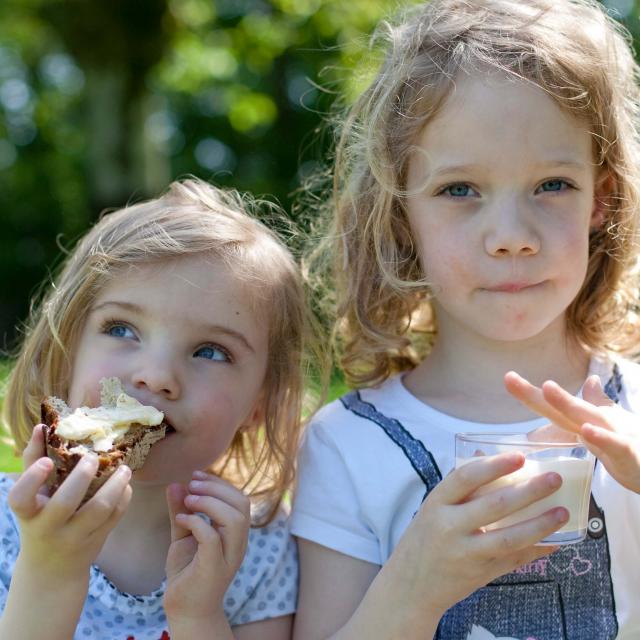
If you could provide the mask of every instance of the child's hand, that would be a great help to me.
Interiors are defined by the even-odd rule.
[[[640,417],[622,408],[614,403],[604,394],[598,376],[590,376],[584,384],[582,400],[569,393],[553,381],[547,381],[539,389],[513,371],[505,374],[505,385],[508,391],[526,406],[549,419],[558,427],[575,434],[579,435],[591,452],[600,460],[607,470],[620,484],[636,493],[640,493]]]
[[[170,512],[172,541],[166,561],[167,587],[164,599],[164,607],[172,629],[174,624],[183,627],[190,625],[197,626],[209,621],[214,628],[217,620],[224,624],[223,597],[242,562],[246,550],[250,520],[250,500],[240,491],[225,481],[215,476],[196,471],[187,488],[177,484],[170,485],[167,490],[167,500]],[[208,522],[199,514],[203,514],[210,518]]]
[[[554,551],[554,547],[533,545],[563,526],[568,519],[568,512],[562,508],[553,509],[535,518],[503,528],[484,531],[485,527],[554,492],[561,484],[560,475],[549,473],[478,496],[473,495],[481,487],[520,468],[524,463],[524,456],[518,452],[480,458],[453,471],[430,493],[382,571],[395,573],[392,583],[406,586],[400,600],[406,599],[407,611],[411,610],[412,602],[430,619],[439,619],[446,610],[492,580]]]
[[[52,497],[48,497],[45,485],[46,479],[53,469],[53,463],[48,457],[41,457],[44,447],[42,426],[38,425],[34,429],[31,439],[23,454],[25,470],[10,490],[8,497],[9,505],[19,520],[21,533],[21,548],[19,562],[34,569],[42,577],[57,579],[86,575],[91,564],[97,556],[108,534],[125,512],[131,497],[129,482],[132,473],[127,466],[120,467],[88,502],[78,509],[99,464],[95,455],[85,455]]]

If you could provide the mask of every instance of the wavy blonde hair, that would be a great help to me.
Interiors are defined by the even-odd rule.
[[[74,345],[81,332],[92,301],[111,281],[132,265],[148,264],[202,254],[204,259],[221,259],[255,300],[255,312],[268,319],[268,366],[263,388],[263,428],[239,429],[225,455],[215,463],[214,470],[251,491],[260,525],[272,518],[293,478],[295,456],[299,440],[308,359],[316,348],[298,267],[292,255],[278,237],[252,214],[260,207],[271,219],[286,222],[273,205],[257,202],[235,191],[218,189],[196,178],[172,183],[166,193],[159,198],[130,206],[106,215],[88,232],[64,262],[60,273],[41,302],[33,307],[23,342],[8,384],[3,411],[4,424],[11,430],[17,451],[21,452],[28,441],[34,424],[40,422],[40,402],[46,395],[67,398],[73,363]]]
[[[384,60],[376,77],[342,119],[337,138],[330,204],[332,223],[323,246],[312,255],[311,265],[331,268],[335,290],[335,307],[342,365],[352,385],[376,385],[393,373],[413,367],[427,354],[436,332],[428,291],[405,212],[407,165],[419,133],[442,108],[461,74],[499,72],[542,88],[562,109],[587,122],[593,135],[595,163],[611,176],[612,189],[603,226],[590,237],[588,270],[583,287],[567,311],[567,330],[590,352],[638,352],[639,325],[636,310],[638,287],[637,221],[640,202],[640,150],[638,132],[638,71],[626,32],[605,14],[597,3],[586,0],[434,0],[409,10],[397,25],[382,24],[372,42],[384,41]]]

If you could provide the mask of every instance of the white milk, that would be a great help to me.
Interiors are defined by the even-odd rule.
[[[526,458],[522,468],[491,483],[478,490],[475,495],[483,495],[491,491],[517,483],[548,472],[557,472],[563,479],[562,485],[556,492],[486,527],[487,530],[507,526],[533,518],[555,507],[564,507],[569,511],[570,519],[558,532],[568,533],[584,531],[587,527],[592,473],[594,463],[593,459],[582,459],[562,456],[557,458],[540,460]],[[456,467],[470,462],[477,458],[457,459]]]

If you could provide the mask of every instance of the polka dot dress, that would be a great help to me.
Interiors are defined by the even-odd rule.
[[[290,614],[295,611],[297,592],[297,557],[295,544],[288,531],[288,523],[283,515],[278,515],[268,526],[250,530],[248,548],[243,562],[225,595],[224,604],[225,612],[232,626]],[[148,595],[132,595],[119,591],[96,566],[92,566],[87,598],[73,640],[170,640],[162,603],[165,583]],[[18,524],[7,503],[7,493],[14,481],[0,473],[0,609],[4,609],[12,573],[20,546]]]

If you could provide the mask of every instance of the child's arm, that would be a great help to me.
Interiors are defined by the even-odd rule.
[[[511,394],[532,410],[546,417],[559,427],[580,436],[588,448],[602,463],[610,474],[622,485],[634,492],[640,493],[640,417],[615,404],[604,394],[598,376],[590,376],[585,383],[583,389],[583,400],[577,398],[552,381],[545,382],[540,389],[514,372],[510,372],[505,375],[505,386]]]
[[[130,470],[124,466],[118,470],[82,508],[78,508],[97,469],[97,457],[85,456],[51,498],[47,497],[44,487],[46,479],[53,467],[52,460],[40,457],[44,447],[41,427],[37,426],[23,455],[25,470],[8,494],[9,505],[19,520],[21,544],[12,579],[7,601],[0,623],[0,637],[15,640],[40,638],[68,640],[73,637],[87,593],[90,566],[97,556],[108,534],[123,514],[130,500],[131,490],[129,486]]]
[[[234,639],[223,609],[223,597],[242,562],[246,550],[250,520],[249,500],[243,493],[221,479],[202,472],[195,472],[188,488],[175,484],[168,486],[167,497],[170,512],[172,541],[167,558],[167,587],[164,598],[164,606],[168,621],[172,640]],[[205,514],[211,521],[206,521],[198,513]]]
[[[300,541],[301,579],[299,605],[293,636],[296,640],[340,639],[433,637],[440,619],[447,609],[493,579],[550,553],[555,548],[534,546],[539,540],[557,530],[566,522],[569,513],[564,509],[554,509],[534,519],[497,530],[483,531],[484,527],[552,493],[559,487],[561,480],[557,474],[546,474],[476,497],[471,496],[482,486],[521,467],[525,458],[520,454],[504,454],[481,459],[452,472],[429,495],[383,568],[354,559],[313,543]]]

